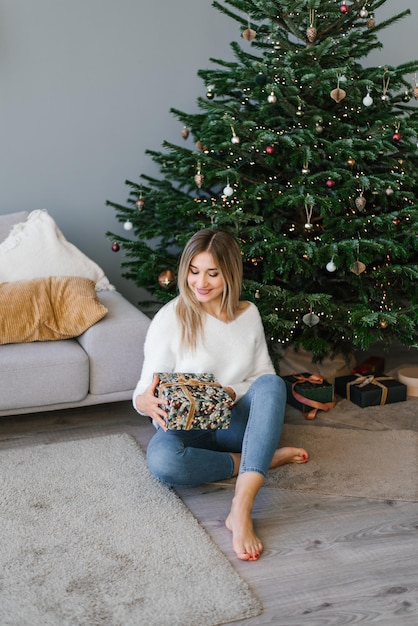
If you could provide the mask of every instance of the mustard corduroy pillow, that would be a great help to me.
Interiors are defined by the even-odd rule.
[[[0,283],[0,344],[19,343],[67,339],[77,337],[106,315],[107,309],[101,303],[96,294],[94,281],[83,277],[52,276],[51,277]]]

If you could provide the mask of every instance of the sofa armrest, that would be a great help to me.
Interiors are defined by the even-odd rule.
[[[90,363],[90,376],[89,393],[96,395],[106,394],[118,391],[133,390],[140,376],[143,362],[143,350],[146,333],[151,320],[116,291],[99,291],[98,296],[103,305],[108,308],[108,314],[76,339],[88,355]]]

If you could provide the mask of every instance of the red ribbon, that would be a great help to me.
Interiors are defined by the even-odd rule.
[[[296,380],[292,385],[292,394],[294,398],[304,405],[307,405],[311,407],[311,411],[306,411],[302,410],[303,416],[307,419],[311,420],[315,418],[318,410],[328,411],[336,405],[335,395],[332,402],[323,403],[307,398],[296,392],[295,388],[297,384],[308,382],[315,384],[322,385],[324,382],[324,378],[318,374],[312,374],[308,377],[295,373],[293,375]]]

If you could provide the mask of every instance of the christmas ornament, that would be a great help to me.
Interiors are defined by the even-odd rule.
[[[196,148],[200,151],[203,152],[207,151],[207,147],[199,140],[195,143]]]
[[[312,327],[318,324],[320,320],[319,321],[319,317],[316,314],[312,312],[312,305],[310,308],[310,312],[304,315],[302,319],[303,323],[305,323],[307,326]]]
[[[387,320],[383,319],[382,318],[379,322],[379,324],[382,329],[386,329],[387,328],[389,324],[388,324]]]
[[[327,263],[326,267],[327,271],[332,273],[333,272],[337,270],[336,266],[334,262],[334,257],[332,257],[330,261]]]
[[[301,171],[303,175],[308,175],[310,172],[308,161],[303,164],[302,170]]]
[[[340,12],[344,14],[346,14],[349,12],[349,8],[346,2],[346,0],[342,0],[341,4],[340,5]]]
[[[386,188],[385,192],[387,196],[389,196],[393,195],[394,191],[392,187],[388,186],[390,187]]]
[[[112,251],[117,252],[118,252],[120,248],[118,243],[116,242],[114,242],[111,247]]]
[[[175,273],[168,269],[161,272],[158,277],[158,281],[161,287],[165,288],[169,287],[175,278]]]
[[[395,124],[395,131],[393,135],[392,136],[393,141],[398,142],[400,141],[402,137],[399,131],[399,124]]]
[[[370,17],[367,22],[367,27],[369,28],[373,28],[375,25],[375,20],[373,16],[370,16]]]
[[[359,211],[363,211],[366,205],[366,200],[363,195],[363,192],[361,192],[360,196],[356,197],[355,199],[355,203],[356,207]]]
[[[185,126],[184,126],[181,132],[182,136],[186,141],[189,136],[189,129]]]
[[[274,153],[274,146],[272,145],[267,145],[265,149],[266,153],[270,155]]]
[[[314,43],[317,37],[317,30],[315,26],[314,25],[315,11],[314,9],[310,9],[310,25],[307,30],[306,33],[307,39],[309,43]]]
[[[223,190],[223,194],[228,197],[232,196],[233,194],[233,189],[228,180],[226,185]]]
[[[413,90],[413,94],[415,99],[418,99],[418,86],[417,75],[415,75],[415,86]]]
[[[209,100],[213,99],[215,94],[214,93],[214,85],[209,85],[207,88],[206,96]]]
[[[231,125],[232,136],[231,141],[234,144],[238,144],[240,143],[240,139],[236,134],[234,129]]]
[[[357,275],[359,275],[366,270],[366,268],[365,264],[357,260],[352,266],[351,265],[350,271]]]
[[[302,117],[304,116],[304,112],[301,104],[299,104],[296,112],[296,116],[298,117]]]
[[[142,192],[141,192],[138,199],[136,203],[136,208],[137,206],[138,211],[141,211],[145,205],[145,202],[142,196]]]
[[[383,78],[383,90],[382,95],[381,97],[382,101],[388,101],[389,99],[388,93],[388,89],[390,81],[390,76],[386,76],[387,69]]]
[[[330,178],[328,179],[327,179],[326,183],[325,183],[328,188],[333,188],[335,185],[336,184],[334,180]]]
[[[368,17],[369,14],[366,8],[367,7],[363,7],[360,11],[359,13],[360,17],[364,19]]]
[[[304,226],[306,230],[311,230],[313,229],[313,225],[311,222],[314,204],[313,199],[310,195],[308,195],[305,200],[305,205],[306,221]]]
[[[268,97],[267,99],[270,104],[275,104],[277,102],[277,98],[274,93],[275,92],[271,92]]]
[[[265,75],[260,71],[256,76],[254,80],[255,80],[256,84],[261,87],[266,85],[267,79]]]
[[[406,88],[404,94],[402,98],[403,102],[407,103],[408,102],[409,102],[411,98],[408,88]]]
[[[364,106],[368,107],[372,105],[373,103],[373,99],[370,94],[370,92],[368,91],[366,96],[364,97],[362,103],[363,101]]]
[[[255,297],[256,299],[260,299],[261,297],[260,291],[257,289],[255,292]]]
[[[315,126],[315,132],[319,135],[320,133],[321,135],[323,131],[322,120],[318,120]]]
[[[252,41],[256,36],[256,31],[249,27],[243,31],[242,34],[243,38],[247,40],[248,41]]]
[[[343,77],[339,76],[338,75],[337,88],[331,91],[330,95],[333,100],[338,103],[342,101],[346,96],[346,91],[340,88],[340,83]]]
[[[347,160],[347,165],[350,167],[354,167],[354,166],[356,162],[354,158],[350,157]]]
[[[196,184],[199,189],[201,188],[204,180],[204,176],[201,173],[201,165],[199,160],[197,167],[197,172],[195,176],[194,175],[194,180]]]
[[[130,221],[128,220],[124,223],[123,228],[127,231],[129,231],[133,229],[133,223]]]
[[[400,224],[400,219],[396,217],[396,218],[393,219],[393,223],[396,227],[397,226]]]

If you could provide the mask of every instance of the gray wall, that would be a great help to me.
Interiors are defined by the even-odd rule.
[[[210,67],[209,57],[227,58],[230,54],[229,42],[239,37],[235,23],[212,8],[210,0],[152,0],[0,0],[0,214],[16,211],[46,208],[57,221],[67,237],[103,267],[112,282],[134,303],[140,293],[134,284],[119,277],[122,253],[113,253],[104,233],[109,229],[125,234],[112,209],[104,205],[107,199],[124,204],[128,191],[124,179],[137,180],[140,173],[157,174],[154,165],[144,153],[147,148],[159,150],[164,139],[181,143],[180,126],[168,112],[171,106],[193,113],[196,109],[196,97],[204,94],[203,85],[196,75],[198,68]],[[415,41],[418,27],[418,9],[412,16],[381,34],[385,50],[370,56],[368,63],[395,65],[418,57]],[[409,7],[413,0],[389,0],[375,16],[378,21]]]

